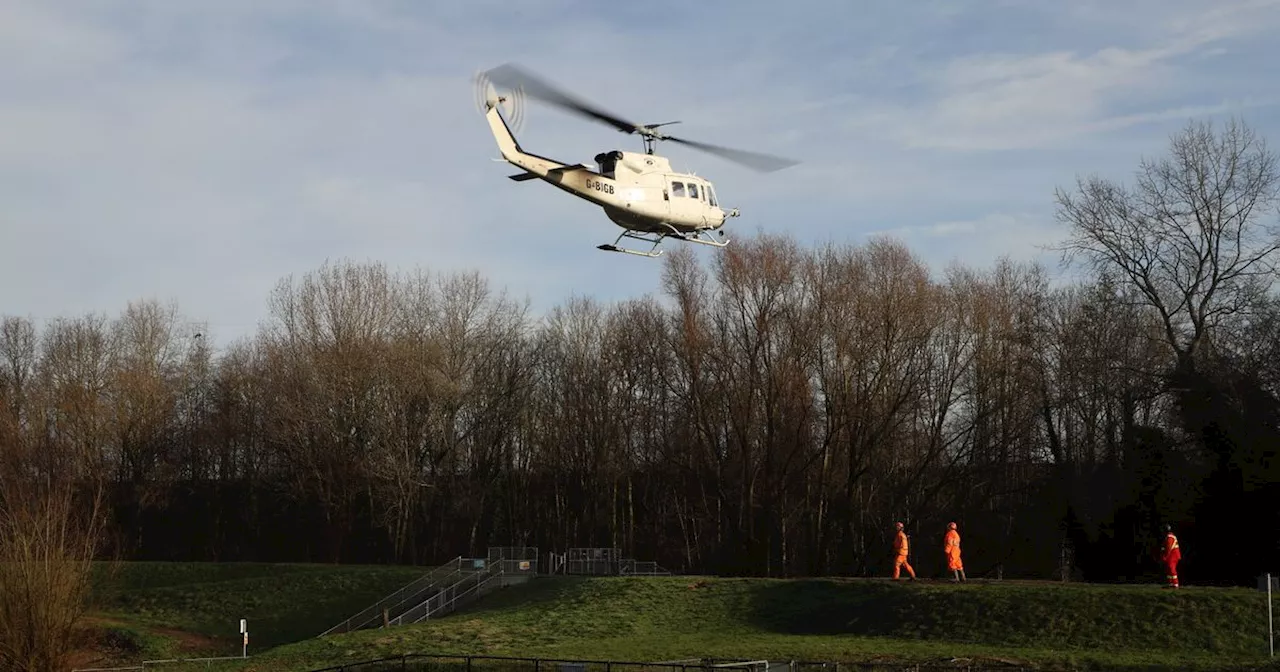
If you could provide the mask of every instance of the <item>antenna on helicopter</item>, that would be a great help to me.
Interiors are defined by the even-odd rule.
[[[645,153],[652,155],[657,142],[665,140],[685,145],[762,172],[771,172],[799,164],[795,160],[759,153],[719,146],[672,136],[656,131],[658,127],[681,123],[680,121],[671,121],[654,124],[638,124],[624,119],[570,95],[552,84],[512,64],[508,63],[487,71],[484,75],[495,85],[527,95],[613,127],[623,133],[640,135],[644,144]]]

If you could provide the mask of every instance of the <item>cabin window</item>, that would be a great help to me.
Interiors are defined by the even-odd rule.
[[[685,196],[684,184],[682,182],[674,181],[672,183],[672,192],[673,196],[680,197]]]
[[[711,206],[718,206],[714,191],[712,187],[709,184],[705,189],[709,202]]]
[[[698,185],[695,183],[689,183],[688,187],[689,197],[697,199],[699,198]]]

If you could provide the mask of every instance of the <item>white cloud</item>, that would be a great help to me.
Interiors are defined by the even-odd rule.
[[[897,227],[869,232],[866,237],[885,236],[899,239],[916,251],[938,272],[953,262],[981,268],[989,267],[998,259],[1006,256],[1014,258],[1041,261],[1052,273],[1057,271],[1058,253],[1051,248],[1062,241],[1065,232],[1054,221],[1033,213],[994,212],[972,219],[938,221],[915,226]]]
[[[1192,106],[1176,99],[1188,91],[1180,57],[1215,49],[1220,41],[1280,25],[1280,4],[1272,0],[1245,0],[1169,15],[1143,14],[1150,24],[1163,27],[1154,45],[1142,47],[1109,46],[1088,51],[1061,49],[1036,54],[992,52],[960,56],[922,78],[932,97],[919,106],[882,106],[854,123],[864,128],[885,129],[908,147],[953,150],[999,150],[1062,147],[1082,136],[1105,130],[1112,131],[1135,124],[1193,114],[1210,114],[1275,102],[1239,95]],[[1115,20],[1122,10],[1113,5],[1108,17]]]
[[[222,341],[253,329],[277,280],[336,258],[373,259],[395,268],[478,269],[495,282],[545,308],[576,291],[611,299],[660,291],[661,262],[599,252],[619,231],[598,209],[539,183],[512,183],[473,104],[470,77],[478,69],[516,60],[615,112],[642,122],[682,119],[677,135],[799,158],[804,164],[763,176],[677,146],[660,147],[679,166],[712,177],[725,203],[743,208],[730,233],[738,238],[759,229],[791,233],[804,241],[864,239],[864,233],[914,222],[937,222],[932,231],[908,229],[901,233],[931,259],[957,254],[981,264],[998,250],[1025,257],[1036,256],[1053,187],[1079,171],[1132,168],[1142,153],[1161,149],[1133,130],[1162,120],[1222,110],[1266,87],[1271,79],[1237,66],[1241,58],[1274,63],[1277,47],[1213,39],[1266,25],[1270,3],[1242,16],[1187,1],[1164,13],[1196,19],[1139,22],[1113,3],[1061,7],[1029,19],[1026,5],[864,8],[814,1],[806,7],[763,2],[729,9],[677,3],[603,9],[555,0],[510,7],[490,1],[433,6],[331,0],[138,2],[128,12],[101,0],[62,4],[10,0],[0,10],[0,311],[46,317],[89,310],[118,311],[130,298],[173,298]],[[637,149],[637,139],[530,102],[522,143],[537,152],[573,161],[609,148]],[[1091,9],[1130,22],[1103,37],[1074,34],[1061,12]],[[1030,152],[1000,162],[966,150],[1054,144],[1078,152],[1070,156]],[[1029,20],[1060,39],[1030,54],[1014,40]],[[1230,47],[1227,54],[1193,63],[1178,60],[1177,33],[1202,50]],[[655,24],[636,16],[677,11],[681,20]],[[1018,212],[1010,222],[980,213]],[[1106,145],[1081,141],[1111,132]],[[984,50],[955,55],[967,42]]]

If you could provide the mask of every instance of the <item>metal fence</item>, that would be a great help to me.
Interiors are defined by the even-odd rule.
[[[617,575],[621,573],[621,550],[617,548],[571,548],[567,550],[566,573],[573,575]]]
[[[491,563],[503,560],[522,561],[527,561],[536,565],[538,558],[538,548],[526,546],[514,546],[510,547],[488,547],[488,559]]]
[[[310,672],[630,672],[839,672],[882,672],[928,671],[1013,672],[1032,669],[1018,666],[995,663],[986,664],[962,659],[921,664],[743,660],[694,659],[677,661],[647,662],[575,660],[490,656],[454,656],[423,654],[407,654],[401,656],[364,661],[317,669]]]
[[[137,665],[112,667],[101,667],[73,668],[72,672],[121,672],[139,670],[145,670],[171,664],[184,664],[188,666],[203,664],[206,668],[211,667],[215,663],[224,663],[228,661],[246,661],[253,657],[239,656],[223,656],[217,657],[181,658],[146,660]]]

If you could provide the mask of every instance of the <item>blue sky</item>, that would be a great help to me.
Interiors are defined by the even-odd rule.
[[[722,203],[742,209],[729,234],[786,233],[805,243],[860,242],[883,232],[898,236],[940,272],[952,260],[987,268],[999,255],[1043,260],[1056,270],[1056,256],[1039,248],[1063,237],[1053,220],[1053,190],[1088,172],[1127,180],[1142,157],[1164,153],[1169,135],[1191,119],[1236,114],[1279,144],[1280,0],[962,1],[664,2],[297,0],[139,0],[134,2],[6,0],[0,8],[0,311],[44,320],[96,311],[115,316],[131,299],[173,300],[220,344],[255,330],[277,281],[339,259],[383,262],[394,270],[476,270],[540,310],[578,293],[613,300],[660,291],[661,261],[597,251],[619,231],[599,210],[538,182],[512,183],[472,98],[473,73],[512,60],[625,117],[646,123],[680,118],[679,135],[803,160],[802,165],[764,175],[673,145],[659,146],[676,166],[714,179]],[[530,101],[520,138],[528,150],[574,162],[611,148],[640,149],[638,139]]]

